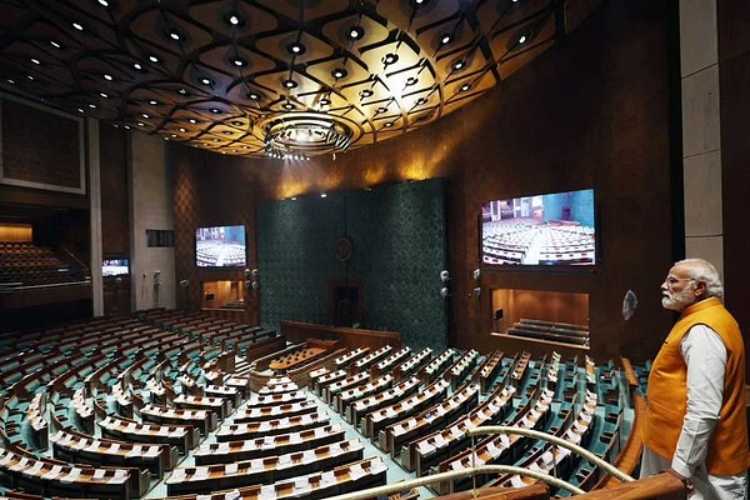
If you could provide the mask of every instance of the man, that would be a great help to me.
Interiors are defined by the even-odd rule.
[[[723,287],[715,267],[703,259],[687,259],[674,264],[661,287],[663,307],[680,313],[679,319],[667,337],[653,363],[648,384],[648,407],[643,435],[644,447],[641,468],[641,477],[667,471],[683,480],[691,494],[690,499],[746,499],[747,480],[746,475],[749,459],[745,398],[745,352],[739,325],[722,304]]]

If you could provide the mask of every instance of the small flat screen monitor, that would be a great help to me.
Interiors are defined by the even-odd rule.
[[[232,226],[203,227],[196,229],[196,266],[201,267],[246,267],[245,225]]]
[[[129,274],[129,259],[119,258],[121,259],[104,259],[102,266],[102,276],[106,277],[111,276],[121,276]]]
[[[481,256],[483,264],[497,266],[591,266],[596,265],[596,243],[594,189],[527,196],[485,203],[482,207],[481,224]]]

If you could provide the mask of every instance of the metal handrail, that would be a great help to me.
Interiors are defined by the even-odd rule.
[[[396,493],[437,482],[465,477],[485,473],[505,473],[516,474],[531,477],[548,483],[559,488],[565,489],[575,494],[585,494],[583,490],[565,481],[542,472],[527,469],[520,467],[504,465],[483,465],[458,471],[452,471],[434,474],[407,481],[399,482],[388,485],[370,488],[356,492],[329,497],[328,500],[352,500],[367,499],[389,494]]]
[[[616,467],[584,448],[553,435],[544,432],[528,429],[509,426],[482,426],[468,431],[468,435],[473,436],[491,434],[516,434],[551,442],[558,446],[566,448],[582,456],[588,461],[593,463],[609,474],[624,482],[631,482],[636,480]]]
[[[370,488],[358,492],[339,495],[329,498],[333,500],[355,500],[371,498],[382,495],[387,495],[438,482],[470,476],[474,479],[477,474],[488,473],[505,473],[531,477],[559,488],[565,489],[576,495],[584,494],[585,491],[563,480],[540,471],[527,469],[521,467],[504,465],[487,465],[473,466],[476,452],[473,436],[493,434],[515,434],[547,441],[581,455],[583,458],[601,468],[606,472],[624,482],[632,482],[636,480],[614,466],[582,447],[547,433],[539,431],[510,426],[482,426],[467,431],[468,436],[472,437],[472,467],[456,471],[443,472],[389,485]],[[476,497],[476,483],[473,488]]]

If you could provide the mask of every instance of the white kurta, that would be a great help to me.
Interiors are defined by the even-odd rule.
[[[739,499],[747,498],[747,475],[729,476],[715,476],[707,473],[705,462],[711,435],[718,421],[723,400],[724,377],[727,355],[726,349],[719,335],[712,329],[704,325],[695,325],[681,340],[681,352],[687,366],[687,409],[676,450],[671,460],[658,455],[644,446],[640,476],[644,477],[666,471],[671,468],[683,476],[692,478],[695,484],[695,491],[690,500]]]

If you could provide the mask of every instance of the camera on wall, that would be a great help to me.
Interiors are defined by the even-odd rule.
[[[447,285],[450,279],[450,275],[448,270],[442,270],[439,275],[440,281],[442,285],[440,289],[440,294],[443,299],[445,299],[450,295],[450,291]]]
[[[246,278],[245,285],[248,290],[252,290],[257,291],[259,288],[259,272],[257,268],[251,270],[246,268],[244,273]]]

